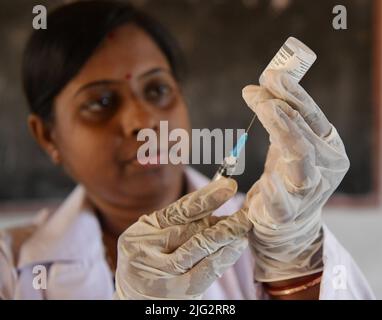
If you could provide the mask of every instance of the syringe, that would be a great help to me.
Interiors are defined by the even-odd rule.
[[[248,138],[248,132],[257,117],[255,113],[250,123],[245,132],[239,139],[237,143],[231,151],[229,155],[230,156],[225,157],[222,164],[221,164],[214,177],[213,176],[213,181],[220,179],[222,177],[228,177],[232,176],[240,154],[246,143]]]
[[[287,73],[294,79],[299,82],[313,64],[317,58],[316,54],[312,50],[299,40],[293,37],[289,37],[265,69],[262,74],[268,69],[283,70]],[[220,166],[213,178],[214,181],[222,177],[229,177],[233,175],[241,151],[244,147],[248,139],[248,132],[257,117],[255,113],[246,131],[239,139],[237,143],[228,156],[224,158],[223,162]]]

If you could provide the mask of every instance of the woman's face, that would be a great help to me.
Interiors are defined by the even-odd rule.
[[[154,165],[148,166],[140,165],[136,159],[137,150],[144,142],[137,142],[137,133],[144,128],[150,128],[156,131],[159,137],[159,121],[168,121],[169,130],[176,128],[190,129],[187,110],[178,85],[173,76],[167,59],[150,36],[137,26],[130,24],[118,28],[110,34],[78,74],[61,92],[55,99],[55,119],[52,135],[59,154],[60,161],[65,169],[74,180],[84,185],[89,193],[118,206],[128,206],[160,196],[179,179],[183,168],[179,165]]]

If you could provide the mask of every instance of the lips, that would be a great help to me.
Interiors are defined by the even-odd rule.
[[[124,165],[130,165],[138,167],[153,167],[160,166],[161,164],[161,158],[164,159],[168,158],[168,151],[166,150],[157,150],[152,156],[141,158],[143,159],[138,159],[136,154],[132,157],[131,157],[126,160],[122,161]]]
[[[139,159],[136,157],[132,162],[133,165],[144,166],[142,167],[155,166],[159,166],[161,162],[161,158],[162,158],[168,153],[162,150],[157,150],[155,154],[151,156],[147,157],[146,157],[143,159]]]

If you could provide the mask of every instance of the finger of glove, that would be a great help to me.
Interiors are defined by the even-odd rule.
[[[300,113],[293,109],[286,103],[278,103],[277,106],[281,108],[284,112],[297,126],[304,137],[310,144],[314,150],[315,158],[314,158],[316,166],[332,169],[336,171],[340,168],[344,168],[346,172],[349,166],[349,161],[341,139],[336,129],[332,126],[330,136],[323,138],[318,137],[307,123]],[[265,170],[274,170],[274,159],[275,153],[280,153],[279,147],[272,144],[268,153]],[[288,164],[290,173],[302,171],[305,175],[306,170],[300,170],[306,166],[297,162],[293,162],[296,164],[295,169],[293,169],[293,163]]]
[[[288,117],[294,121],[301,130],[305,133],[305,137],[314,145],[319,139],[299,113],[283,101],[274,97],[267,89],[260,86],[255,86],[251,85],[243,88],[243,97],[249,107],[259,116],[258,113],[262,111],[257,109],[259,104],[269,103],[269,101],[275,101],[277,107],[281,108]]]
[[[283,100],[289,104],[299,112],[314,132],[316,134],[320,137],[325,137],[329,135],[332,127],[325,115],[315,102],[299,83],[286,73],[278,70],[267,70],[261,79],[261,85],[268,89],[271,94],[277,98]]]
[[[257,112],[260,120],[269,133],[274,149],[278,151],[272,154],[277,156],[281,155],[280,159],[272,159],[267,157],[267,162],[272,162],[272,171],[277,173],[283,179],[286,190],[292,194],[299,195],[303,195],[316,186],[319,180],[319,173],[316,167],[316,151],[313,144],[315,135],[298,112],[290,108],[285,102],[278,100],[268,100],[266,103],[260,103],[257,107]]]
[[[349,167],[349,161],[344,147],[342,141],[335,128],[331,125],[331,132],[329,136],[324,138],[318,137],[307,123],[300,113],[293,109],[286,103],[278,103],[277,105],[298,128],[301,134],[310,145],[311,149],[310,157],[305,157],[298,160],[287,161],[282,163],[288,176],[297,177],[296,179],[290,178],[289,181],[298,181],[305,177],[305,181],[299,189],[297,184],[294,185],[298,188],[294,191],[300,195],[309,191],[310,188],[316,185],[319,178],[318,172],[320,168],[326,168],[331,171],[336,175],[336,172],[346,172]],[[273,144],[270,147],[265,170],[270,166],[273,172],[275,167],[273,157],[278,153],[280,154],[280,147]],[[292,193],[294,190],[287,189]]]
[[[219,250],[203,259],[190,270],[188,272],[185,276],[190,278],[190,283],[189,292],[204,292],[216,279],[221,277],[224,273],[224,272],[235,264],[248,246],[248,241],[246,237],[242,237],[219,249]]]
[[[257,105],[255,110],[260,121],[269,134],[271,143],[274,143],[280,151],[284,159],[288,161],[314,155],[314,148],[304,135],[298,124],[298,113],[294,111],[283,101],[273,99],[275,100],[268,100]],[[291,119],[285,111],[286,111],[292,115]]]
[[[241,238],[220,249],[216,252],[205,258],[188,271],[175,277],[166,280],[166,288],[170,290],[171,297],[177,299],[196,299],[204,294],[204,293],[212,284],[219,277],[230,267],[235,264],[249,244],[246,238]]]
[[[143,241],[148,244],[154,247],[158,247],[158,251],[165,253],[171,253],[186,242],[193,236],[214,225],[223,219],[225,217],[207,216],[202,219],[189,223],[186,225],[181,225],[171,226],[164,229],[158,230],[162,235],[154,238],[150,237]]]
[[[268,101],[274,101],[277,105],[277,107],[281,108],[288,117],[294,121],[301,129],[307,133],[307,137],[310,137],[309,141],[313,140],[312,143],[316,143],[319,139],[299,113],[286,103],[283,101],[274,97],[267,89],[259,86],[250,85],[243,89],[243,97],[249,107],[259,116],[258,113],[262,110],[258,110],[258,105],[266,103],[271,103]]]
[[[256,112],[256,105],[260,103],[271,99],[275,99],[277,97],[275,97],[265,88],[261,86],[252,85],[248,85],[242,89],[242,96],[248,107],[252,109],[252,111]]]
[[[214,225],[193,236],[185,243],[173,252],[169,258],[169,262],[173,265],[174,272],[183,273],[190,269],[201,260],[215,252],[221,248],[246,235],[252,229],[252,224],[249,220],[246,211],[240,210],[234,214],[225,218]]]
[[[190,223],[186,225],[181,225],[171,226],[164,229],[152,229],[150,234],[146,231],[140,234],[134,234],[126,232],[119,237],[118,244],[118,254],[119,260],[129,260],[137,270],[149,270],[153,272],[171,274],[179,274],[183,268],[176,268],[176,261],[173,265],[169,257],[173,257],[172,253],[189,240],[193,236],[221,221],[224,217],[216,217],[208,216],[204,218]],[[146,228],[144,225],[140,227]]]
[[[155,215],[160,228],[165,228],[170,226],[186,224],[200,219],[211,214],[211,213],[222,205],[232,197],[237,192],[237,183],[232,179],[224,178],[212,182],[203,188],[185,196],[163,209],[155,212],[151,215]]]
[[[285,178],[280,176],[275,173],[267,173],[262,176],[260,185],[259,186],[262,197],[262,202],[267,214],[272,220],[272,222],[278,225],[286,223],[294,220],[295,216],[298,211],[298,207],[300,203],[299,198],[295,199],[298,194],[292,193],[287,189],[291,189],[289,185],[285,183]],[[251,207],[251,212],[253,211]]]
[[[149,223],[135,224],[124,232],[118,239],[118,252],[121,257],[134,260],[138,263],[141,262],[147,265],[156,265],[157,268],[163,270],[167,269],[168,254],[170,254],[190,239],[194,235],[201,232],[205,229],[214,225],[226,217],[208,216],[184,225],[177,225],[168,227],[164,229],[159,229],[151,225],[149,220],[154,218],[146,215],[141,219]]]

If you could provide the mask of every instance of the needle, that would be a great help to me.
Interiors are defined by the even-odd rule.
[[[255,113],[250,123],[245,132],[247,134],[250,129],[252,126],[254,122],[257,117],[257,116]]]

